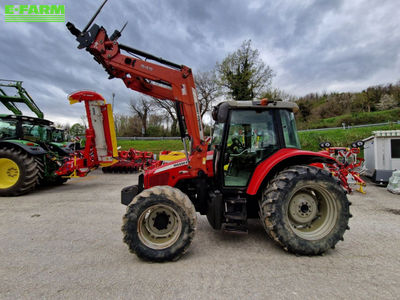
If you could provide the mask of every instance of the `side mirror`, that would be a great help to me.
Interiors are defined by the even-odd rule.
[[[227,103],[222,103],[214,107],[212,114],[212,117],[215,122],[220,123],[225,123],[227,119],[229,110],[229,104]]]

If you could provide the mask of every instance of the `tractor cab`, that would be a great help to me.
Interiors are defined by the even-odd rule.
[[[54,142],[54,136],[55,128],[52,122],[48,120],[25,116],[1,114],[0,117],[0,142],[12,142],[20,144],[27,144],[38,145],[46,151],[51,151],[61,156],[67,156],[72,152],[65,144]]]
[[[0,115],[0,140],[7,139],[27,140],[33,142],[51,142],[52,132],[52,127],[53,123],[49,121],[32,117],[21,116],[11,115]]]
[[[245,189],[257,165],[282,148],[300,148],[293,111],[297,109],[297,104],[290,102],[258,100],[260,101],[229,101],[222,103],[215,108],[212,115],[215,122],[215,125],[211,147],[214,149],[214,173],[216,178],[223,190],[238,189]]]

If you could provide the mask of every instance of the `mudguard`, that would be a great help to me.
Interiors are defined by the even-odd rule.
[[[0,147],[8,147],[19,148],[34,156],[39,155],[45,154],[48,152],[36,143],[23,141],[17,140],[3,140],[1,141],[0,142]],[[29,144],[34,144],[32,145],[27,145]]]
[[[326,153],[320,152],[305,151],[297,149],[287,148],[278,151],[265,160],[258,164],[254,171],[249,183],[247,190],[247,194],[251,195],[255,195],[259,190],[259,188],[264,186],[263,183],[266,178],[271,178],[278,172],[283,169],[292,165],[300,165],[316,163],[324,163],[326,162],[333,163],[336,161]]]

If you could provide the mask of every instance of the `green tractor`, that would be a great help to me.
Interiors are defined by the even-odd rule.
[[[43,119],[43,114],[23,87],[21,81],[12,81],[0,80],[0,101],[15,114],[0,114],[0,196],[18,196],[29,192],[39,185],[57,185],[65,182],[69,179],[56,176],[55,171],[59,169],[63,163],[64,159],[68,157],[72,151],[61,137],[63,137],[63,132],[61,132],[53,126],[53,122]],[[39,118],[23,116],[20,110],[16,107],[15,103],[25,103]],[[17,88],[17,96],[10,96],[5,92],[5,88]]]

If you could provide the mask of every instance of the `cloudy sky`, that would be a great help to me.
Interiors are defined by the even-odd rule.
[[[96,21],[111,33],[115,29],[120,29],[125,21],[129,22],[119,42],[175,62],[189,66],[196,72],[211,69],[228,54],[236,50],[244,40],[251,39],[254,48],[258,49],[264,62],[272,67],[276,75],[272,85],[298,97],[311,92],[334,91],[359,91],[367,86],[400,81],[400,19],[398,15],[399,0],[357,0],[347,1],[325,0],[292,0],[288,1],[236,0],[109,0]],[[128,105],[132,97],[138,97],[136,93],[127,89],[119,79],[107,80],[108,76],[86,51],[77,49],[77,43],[63,23],[4,23],[4,4],[66,4],[66,19],[82,29],[103,0],[54,0],[48,1],[18,0],[8,1],[0,0],[0,78],[22,80],[26,88],[44,112],[47,118],[60,123],[75,123],[84,113],[83,105],[77,104],[70,106],[65,95],[77,90],[86,89],[96,90],[109,100],[115,92],[115,113],[129,113]],[[0,113],[7,111],[1,106]]]

